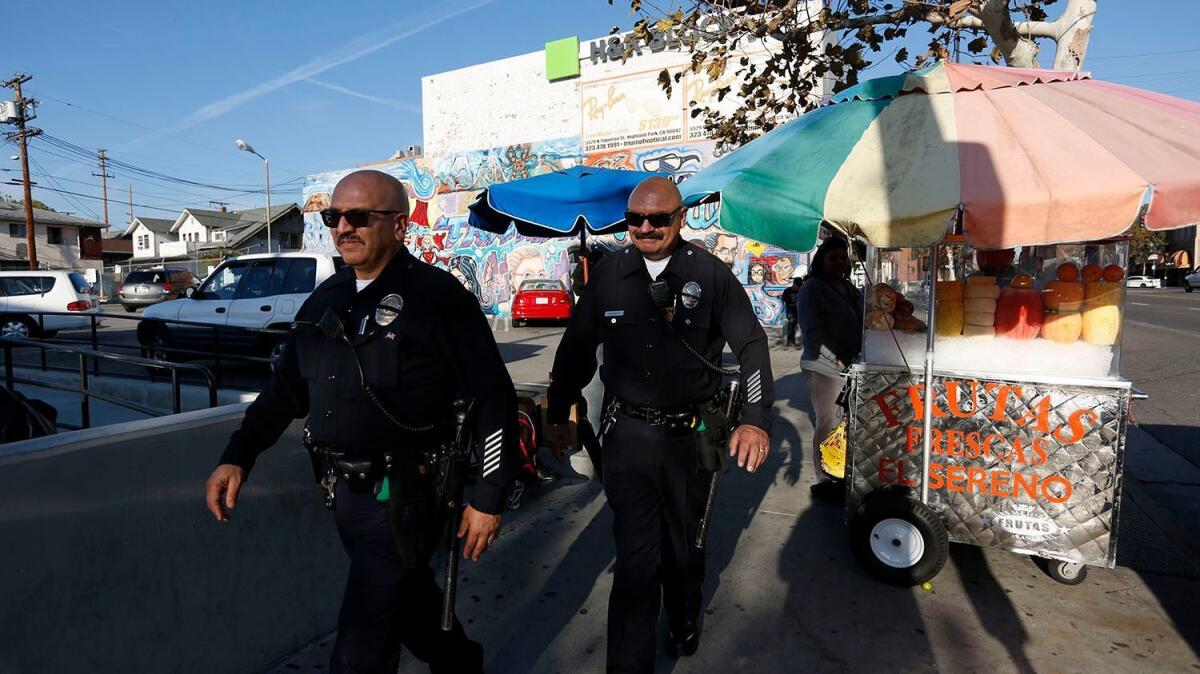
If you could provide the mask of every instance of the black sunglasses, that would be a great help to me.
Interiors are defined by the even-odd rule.
[[[648,221],[652,227],[657,229],[669,226],[675,215],[683,208],[681,207],[668,212],[658,213],[641,213],[630,211],[625,211],[625,222],[628,227],[633,228],[640,227],[643,221]]]
[[[385,215],[394,215],[403,213],[402,211],[391,210],[352,209],[344,211],[331,208],[319,211],[324,224],[331,229],[339,226],[340,221],[344,218],[351,227],[356,229],[368,226],[370,217],[374,214]]]

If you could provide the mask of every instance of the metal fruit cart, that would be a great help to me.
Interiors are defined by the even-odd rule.
[[[930,248],[868,249],[866,265],[874,283],[865,295],[864,361],[852,367],[847,439],[847,518],[854,553],[873,576],[891,584],[918,585],[934,577],[945,563],[950,542],[993,547],[1034,556],[1053,579],[1070,585],[1084,581],[1087,566],[1114,566],[1126,429],[1132,386],[1118,375],[1127,241],[1113,240],[1075,245],[1028,246],[1006,251],[974,251],[957,235]]]
[[[849,519],[855,551],[872,572],[891,583],[921,583],[944,564],[949,540],[997,547],[1045,558],[1050,575],[1064,582],[1081,582],[1088,565],[1113,565],[1131,385],[1120,378],[1119,361],[1128,242],[1120,239],[1134,226],[1163,231],[1200,222],[1200,104],[1093,79],[1087,74],[940,62],[916,71],[865,81],[836,93],[813,110],[734,150],[680,184],[685,206],[719,202],[719,226],[731,232],[788,249],[811,250],[823,225],[869,245],[866,266],[871,275],[863,362],[853,368],[847,455]]]

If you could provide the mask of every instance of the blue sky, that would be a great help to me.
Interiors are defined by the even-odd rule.
[[[41,102],[34,124],[55,137],[86,148],[106,147],[111,157],[137,167],[208,184],[244,189],[262,185],[262,162],[234,147],[234,138],[243,137],[272,161],[273,202],[298,199],[298,177],[388,157],[395,149],[421,142],[420,80],[422,76],[541,49],[546,41],[565,36],[595,37],[632,23],[626,2],[599,0],[470,0],[321,3],[216,1],[187,3],[135,1],[115,3],[9,0],[5,5],[6,25],[23,28],[6,31],[0,77],[19,70],[35,76],[26,89]],[[1102,1],[1085,68],[1098,77],[1200,101],[1200,51],[1193,32],[1200,19],[1200,3],[1178,0],[1151,3]],[[209,207],[209,200],[227,201],[233,208],[261,206],[262,196],[189,185],[166,184],[117,167],[110,170],[110,219],[115,225],[126,221],[127,186],[132,183],[137,214],[164,217],[184,206]],[[96,167],[38,138],[30,148],[37,183],[95,197],[100,193]],[[91,216],[102,211],[99,200],[35,189],[34,196],[56,208]],[[0,182],[19,176],[14,145],[3,145]],[[19,197],[19,188],[0,184],[0,191]],[[874,71],[882,75],[896,69],[885,63]]]

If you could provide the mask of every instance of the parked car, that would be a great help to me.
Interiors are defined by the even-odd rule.
[[[226,260],[209,275],[198,289],[187,291],[185,298],[163,302],[147,307],[138,328],[138,340],[150,357],[162,360],[179,360],[180,354],[171,353],[170,349],[251,354],[270,354],[281,343],[277,336],[259,334],[258,329],[286,329],[294,319],[300,306],[317,286],[345,264],[339,258],[313,253],[278,253],[248,255]]]
[[[1193,271],[1184,277],[1183,282],[1183,287],[1186,292],[1191,292],[1196,288],[1200,287],[1200,269],[1193,270]]]
[[[131,272],[117,289],[117,298],[126,312],[134,312],[138,309],[167,300],[184,298],[186,289],[193,289],[200,285],[200,281],[188,270],[176,268],[156,268]]]
[[[1131,276],[1126,279],[1126,286],[1130,288],[1161,288],[1162,284],[1161,279],[1145,276]]]
[[[99,305],[86,278],[78,272],[60,271],[2,271],[0,275],[0,335],[23,337],[53,337],[59,330],[89,327],[91,319],[86,315],[97,313]],[[71,315],[52,315],[39,312],[52,312]]]
[[[570,318],[573,308],[573,298],[561,281],[547,279],[530,279],[522,283],[512,301],[512,324],[520,326],[531,320],[556,320],[565,321]]]

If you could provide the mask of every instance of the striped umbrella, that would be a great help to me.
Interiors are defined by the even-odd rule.
[[[794,250],[812,249],[820,222],[829,222],[880,247],[929,245],[941,239],[953,214],[962,206],[965,236],[974,247],[988,249],[1094,240],[1122,234],[1150,199],[1144,222],[1152,230],[1170,229],[1200,222],[1200,104],[1151,92],[1090,79],[1088,74],[944,63],[908,73],[864,82],[837,95],[828,105],[797,118],[729,154],[681,184],[687,205],[720,199],[720,225],[727,230]]]

